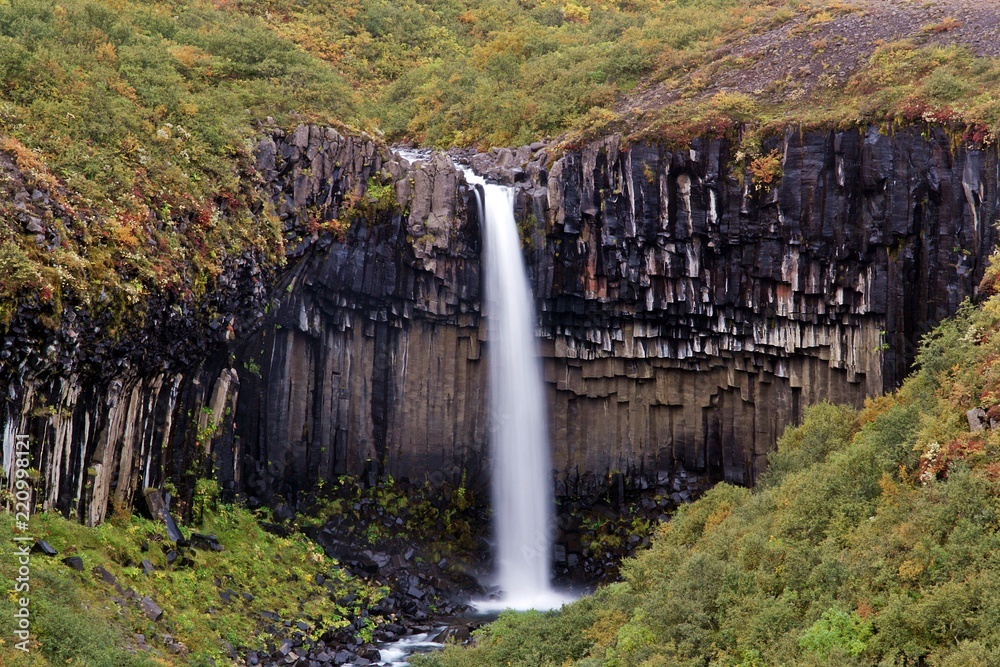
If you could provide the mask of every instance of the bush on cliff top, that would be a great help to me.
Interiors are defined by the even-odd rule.
[[[970,431],[965,412],[981,406],[992,417],[1000,417],[1000,295],[976,308],[968,306],[925,339],[920,354],[920,368],[896,394],[869,401],[861,411],[822,404],[808,410],[802,425],[785,432],[763,481],[753,490],[721,484],[662,526],[651,549],[624,566],[624,580],[558,613],[506,616],[503,623],[482,632],[474,649],[449,648],[443,654],[419,659],[421,667],[510,664],[645,667],[673,665],[992,665],[1000,660],[1000,428]],[[532,660],[508,662],[513,647]]]

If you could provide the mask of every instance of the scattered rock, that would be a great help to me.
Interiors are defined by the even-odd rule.
[[[32,549],[33,552],[40,553],[49,557],[57,555],[57,550],[52,547],[46,540],[37,540]]]
[[[970,431],[975,432],[983,430],[986,426],[987,422],[987,414],[985,410],[981,408],[975,408],[967,411],[966,415],[970,430]]]
[[[139,604],[146,616],[151,620],[155,622],[159,621],[163,615],[163,611],[150,597],[146,596],[141,599]]]
[[[84,563],[81,557],[77,556],[71,556],[63,559],[62,558],[62,562],[73,569],[80,572],[84,572]]]
[[[218,552],[223,550],[223,547],[215,535],[209,535],[193,532],[191,535],[191,542],[193,546],[209,549]]]
[[[144,496],[148,510],[153,517],[163,522],[167,530],[168,538],[172,541],[178,543],[184,542],[184,538],[176,523],[168,511],[169,502],[159,489],[149,488],[144,492]]]

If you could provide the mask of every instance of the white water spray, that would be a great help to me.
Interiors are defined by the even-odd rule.
[[[489,337],[487,360],[489,372],[494,530],[497,547],[498,581],[502,594],[499,601],[478,604],[479,608],[550,609],[568,601],[551,588],[551,568],[553,500],[550,453],[541,365],[535,338],[535,315],[517,228],[513,214],[512,192],[509,188],[485,183],[483,179],[466,170],[466,181],[484,186],[485,198],[482,209],[484,252],[485,298]]]

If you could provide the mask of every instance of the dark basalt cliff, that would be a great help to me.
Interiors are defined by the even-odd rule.
[[[865,398],[896,386],[908,370],[918,338],[975,291],[985,258],[995,243],[998,206],[996,152],[954,146],[942,132],[901,131],[890,137],[870,131],[796,132],[765,142],[764,153],[776,148],[782,159],[782,177],[776,187],[759,189],[732,174],[733,150],[725,141],[697,141],[687,150],[670,152],[641,145],[619,152],[613,139],[557,161],[549,174],[547,191],[524,189],[521,206],[547,224],[533,255],[534,278],[541,305],[548,375],[553,385],[553,430],[568,473],[618,468],[646,474],[678,465],[738,483],[750,483],[764,468],[767,453],[787,424],[798,420],[802,407],[823,400],[858,404]]]
[[[790,132],[763,144],[782,156],[782,175],[774,187],[757,188],[740,174],[741,158],[725,140],[697,140],[681,152],[640,145],[623,151],[614,137],[548,162],[544,146],[470,156],[475,168],[515,184],[515,205],[537,299],[558,491],[565,494],[595,493],[617,471],[637,486],[666,485],[682,470],[741,483],[753,481],[781,430],[816,400],[857,403],[899,383],[919,336],[973,293],[996,235],[998,167],[997,149],[956,145],[940,130],[926,127],[882,135],[876,130]],[[64,376],[54,364],[22,372],[8,391],[4,462],[16,432],[34,434],[45,506],[75,509],[90,522],[102,520],[112,493],[129,502],[137,489],[172,479],[183,488],[205,460],[213,461],[226,490],[262,497],[292,496],[328,476],[347,473],[487,483],[486,330],[480,314],[479,229],[468,186],[443,155],[411,167],[371,141],[302,126],[288,136],[276,131],[258,146],[262,194],[282,221],[290,257],[284,272],[268,280],[270,300],[239,277],[253,275],[253,261],[240,267],[224,326],[188,335],[203,342],[199,359],[159,353],[154,366],[133,364],[101,374]],[[325,223],[353,220],[344,242],[334,241]],[[372,195],[383,183],[395,185],[395,207]]]

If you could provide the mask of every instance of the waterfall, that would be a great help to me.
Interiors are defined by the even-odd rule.
[[[513,609],[553,609],[574,599],[553,589],[551,582],[552,535],[554,504],[551,461],[541,364],[535,337],[535,314],[514,213],[512,189],[490,183],[467,168],[461,167],[467,182],[476,188],[484,246],[483,261],[485,280],[484,309],[488,325],[487,363],[489,378],[490,443],[493,456],[492,501],[498,584],[502,594],[499,600],[479,601],[474,604],[482,611]],[[397,148],[396,153],[410,162],[425,162],[430,152]]]
[[[485,197],[481,205],[484,247],[485,309],[488,326],[487,358],[490,396],[491,446],[493,457],[492,495],[498,583],[503,594],[498,603],[478,606],[523,609],[546,609],[558,606],[566,600],[551,588],[552,521],[554,508],[550,453],[541,365],[535,338],[535,315],[514,214],[512,189],[488,183],[466,170],[466,181],[482,186]]]

